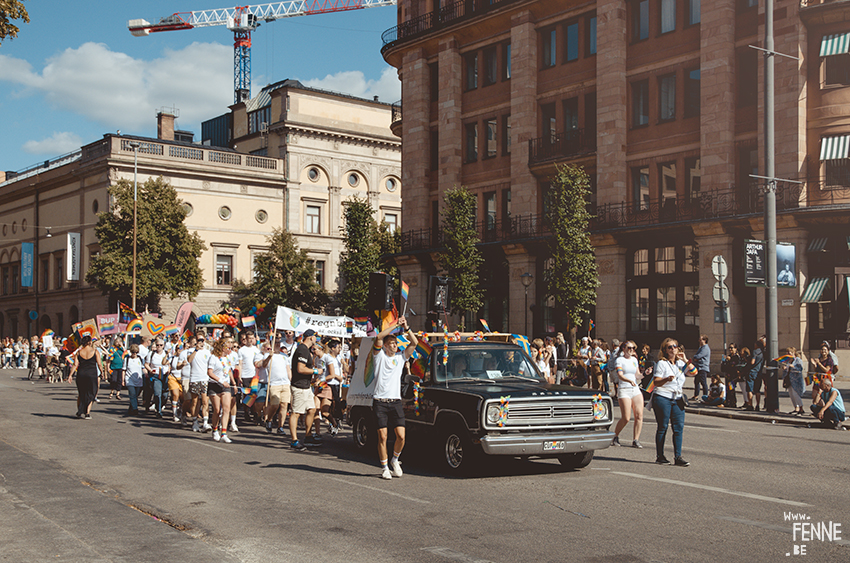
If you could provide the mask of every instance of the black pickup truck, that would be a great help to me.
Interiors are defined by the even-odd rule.
[[[557,458],[564,468],[574,469],[587,466],[593,458],[593,451],[610,447],[614,434],[608,430],[612,422],[613,403],[608,395],[584,388],[548,384],[523,349],[515,344],[489,341],[449,342],[447,362],[443,362],[443,342],[434,345],[424,378],[406,374],[402,383],[403,402],[408,436],[413,440],[424,437],[435,443],[445,469],[451,473],[469,472],[487,456],[535,457]],[[375,441],[373,416],[370,407],[361,403],[349,411],[355,441],[360,448],[372,447]]]

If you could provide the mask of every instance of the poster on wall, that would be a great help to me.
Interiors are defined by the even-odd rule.
[[[776,247],[777,275],[777,285],[780,287],[792,288],[797,287],[796,274],[796,248],[794,244],[778,242]]]
[[[765,245],[765,241],[755,240],[744,240],[745,252],[745,285],[752,287],[762,287],[766,286]]]
[[[66,264],[66,281],[80,281],[80,233],[67,233]]]

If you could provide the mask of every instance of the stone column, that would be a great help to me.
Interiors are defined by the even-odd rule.
[[[725,188],[735,183],[735,61],[735,0],[714,0],[701,3],[700,42],[700,116],[702,185],[711,188]]]
[[[529,151],[528,142],[537,136],[538,127],[537,82],[538,69],[537,38],[533,14],[526,10],[512,16],[511,41],[511,66],[512,70],[511,83],[511,205],[513,215],[537,214],[538,208],[537,199],[538,194],[537,181],[528,166]]]
[[[598,0],[597,5],[597,187],[597,200],[600,205],[626,201],[628,192],[628,174],[626,161],[628,84],[626,78],[627,35],[624,31],[628,29],[627,13],[625,0]]]
[[[617,240],[608,235],[600,236],[595,234],[591,239],[595,250],[600,285],[597,291],[596,314],[594,319],[596,327],[591,336],[604,338],[610,342],[614,338],[622,339],[626,336],[627,300],[625,281],[626,250]]]
[[[427,62],[421,48],[405,53],[401,71],[403,108],[402,127],[402,188],[404,195],[404,205],[402,211],[402,222],[405,230],[423,229],[429,227],[429,199],[427,177],[430,165],[429,153],[430,149],[429,115],[430,111],[430,75]]]
[[[536,296],[536,286],[542,280],[538,280],[535,256],[529,254],[526,248],[520,246],[505,249],[509,270],[509,311],[510,331],[513,333],[527,335],[530,341],[534,333],[534,315],[530,309],[535,302]],[[528,325],[525,324],[526,316],[525,288],[522,283],[522,275],[525,271],[533,275],[533,282],[528,288]]]
[[[438,188],[440,196],[453,187],[462,183],[461,171],[462,165],[463,128],[461,117],[462,82],[463,72],[462,58],[458,50],[457,42],[454,36],[441,40],[438,60],[440,85],[438,102],[439,110],[439,155]],[[427,64],[423,72],[428,75]],[[427,96],[429,89],[424,88]],[[431,216],[426,213],[425,217]]]
[[[339,236],[342,215],[341,188],[337,186],[329,186],[328,191],[329,227],[328,234],[332,236]]]

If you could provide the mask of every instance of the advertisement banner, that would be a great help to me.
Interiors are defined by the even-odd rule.
[[[778,287],[783,287],[792,288],[797,287],[796,272],[796,248],[794,244],[778,242],[776,248],[777,283]]]
[[[320,336],[331,336],[343,338],[353,336],[362,337],[366,336],[366,332],[354,323],[352,318],[343,316],[336,317],[310,314],[278,305],[275,323],[275,330],[292,330],[298,335],[309,329],[316,331]],[[347,321],[352,324],[348,332],[346,326]]]
[[[80,281],[80,233],[67,233],[66,258],[66,276],[65,281]]]
[[[765,242],[758,240],[745,240],[745,285],[752,287],[762,287],[766,286]]]
[[[180,334],[182,334],[191,315],[193,308],[193,302],[185,302],[179,309],[176,315],[175,320],[173,324],[178,328]]]
[[[33,287],[33,272],[34,250],[33,242],[23,242],[21,245],[21,287]]]
[[[97,315],[96,317],[98,329],[101,335],[118,334],[120,331],[118,320],[119,315],[116,313],[111,314]]]

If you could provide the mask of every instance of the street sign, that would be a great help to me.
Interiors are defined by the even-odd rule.
[[[745,285],[752,287],[762,287],[766,286],[766,266],[765,259],[766,245],[764,241],[756,240],[745,240]]]
[[[712,273],[717,281],[724,281],[728,274],[728,268],[725,259],[720,255],[715,255],[712,260],[712,266],[711,264]]]
[[[728,303],[730,294],[728,288],[725,283],[719,281],[714,284],[712,292],[713,299],[719,304],[722,303]]]
[[[28,314],[30,320],[36,320],[38,317],[38,312],[35,310],[30,310]]]
[[[729,324],[730,320],[729,311],[729,307],[714,307],[714,323]],[[725,326],[724,331],[725,333]],[[725,335],[724,338],[725,341]]]

